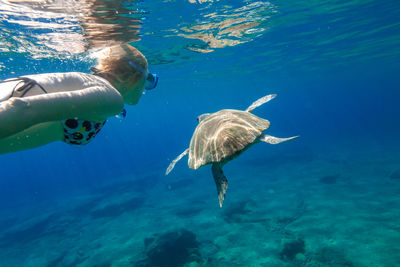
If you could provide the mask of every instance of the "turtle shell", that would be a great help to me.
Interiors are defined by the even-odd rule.
[[[214,162],[219,162],[225,159],[230,160],[230,157],[236,155],[253,143],[270,125],[269,121],[258,117],[251,113],[244,111],[226,109],[213,113],[199,123],[195,130],[190,142],[188,166],[192,169],[197,169],[202,166]]]

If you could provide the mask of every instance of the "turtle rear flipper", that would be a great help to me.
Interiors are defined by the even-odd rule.
[[[212,166],[212,172],[217,189],[219,203],[221,208],[223,203],[228,185],[228,181],[225,176],[219,163],[213,163]]]
[[[260,141],[265,142],[271,144],[278,144],[282,142],[288,141],[296,138],[300,136],[295,136],[287,138],[281,138],[270,136],[271,135],[262,134],[259,138]]]

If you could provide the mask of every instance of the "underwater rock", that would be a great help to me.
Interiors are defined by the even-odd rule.
[[[193,207],[177,210],[175,213],[176,215],[181,217],[188,218],[195,216],[201,213],[205,209],[201,206],[197,207],[195,207],[191,206]]]
[[[251,199],[245,200],[236,202],[231,204],[225,208],[222,214],[222,218],[228,223],[258,223],[265,224],[268,222],[268,218],[257,213],[257,202]]]
[[[64,254],[62,254],[58,256],[54,259],[50,261],[46,264],[46,267],[53,267],[62,266],[62,264],[63,260],[66,255]]]
[[[114,218],[119,216],[126,212],[131,212],[136,210],[142,207],[145,201],[145,198],[138,197],[134,197],[124,202],[120,203],[111,204],[101,208],[98,208],[89,212],[90,216],[95,219],[102,218]]]
[[[89,256],[82,254],[77,253],[76,257],[71,254],[67,253],[64,253],[51,260],[45,265],[41,265],[41,266],[50,267],[56,267],[63,266],[67,267],[74,266],[78,266],[89,258]],[[102,265],[94,264],[96,265],[91,265],[89,266],[98,267],[108,267],[112,265]]]
[[[80,218],[88,215],[89,211],[93,210],[103,199],[102,197],[93,197],[92,199],[81,202],[80,203],[75,205],[70,211],[70,213],[72,216]]]
[[[278,217],[276,220],[277,223],[281,225],[285,226],[297,220],[299,218],[295,216],[286,216],[284,217]]]
[[[0,219],[0,226],[1,232],[3,232],[7,230],[7,229],[12,227],[16,225],[17,223],[18,225],[18,219],[15,217],[12,218]]]
[[[297,254],[304,254],[305,252],[305,243],[303,239],[298,239],[285,243],[283,248],[280,254],[280,258],[284,260],[290,260],[290,261],[294,260]]]
[[[199,243],[197,242],[195,234],[184,229],[176,231],[172,231],[153,238],[146,238],[144,241],[146,248],[146,252],[147,258],[137,266],[170,267],[179,267],[194,261],[200,261]]]
[[[338,174],[334,175],[328,175],[320,178],[319,181],[324,184],[334,184],[338,181],[336,180],[341,176]]]
[[[253,214],[252,207],[253,209],[256,205],[256,204],[253,200],[249,199],[251,200],[246,200],[240,201],[233,203],[226,208],[223,212],[222,216],[225,221],[229,223],[255,222],[259,222],[259,218],[253,218]],[[265,219],[261,219],[262,222]]]
[[[52,214],[43,218],[33,219],[31,222],[23,223],[21,225],[13,227],[13,230],[5,232],[4,234],[0,236],[0,247],[9,247],[14,245],[18,245],[38,240],[42,238],[47,235],[61,235],[65,233],[65,229],[63,227],[59,227],[58,215]]]
[[[241,201],[234,203],[226,208],[223,213],[223,217],[226,222],[233,223],[238,223],[242,222],[244,218],[245,218],[249,215],[250,211],[247,206],[248,205],[248,201]]]
[[[108,262],[104,262],[102,263],[98,263],[100,264],[93,265],[93,267],[111,267],[112,265],[112,263]]]
[[[340,266],[347,267],[354,267],[355,265],[347,259],[345,255],[343,250],[338,248],[332,247],[324,247],[320,249],[315,253],[314,261],[318,262],[319,264],[323,264],[323,266],[332,267]]]
[[[393,171],[391,175],[390,176],[391,180],[392,179],[400,180],[400,169]]]

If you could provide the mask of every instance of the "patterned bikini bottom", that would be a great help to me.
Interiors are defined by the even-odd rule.
[[[84,145],[90,142],[96,135],[101,129],[106,122],[107,121],[101,122],[103,123],[97,122],[92,122],[75,118],[73,119],[69,119],[61,121],[64,129],[64,142],[68,144],[75,145]]]

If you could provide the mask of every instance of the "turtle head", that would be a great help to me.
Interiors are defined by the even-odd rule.
[[[207,113],[203,114],[197,117],[197,119],[198,123],[199,123],[210,115],[210,113]]]

